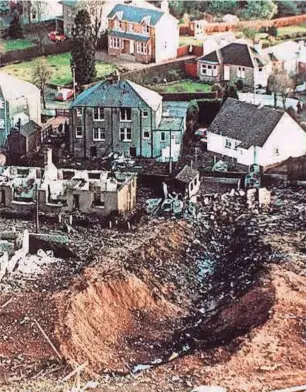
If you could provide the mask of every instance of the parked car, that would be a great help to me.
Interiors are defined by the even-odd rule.
[[[62,101],[66,101],[73,98],[74,94],[74,91],[72,89],[68,89],[62,88],[64,89],[59,90],[55,96],[55,100]]]
[[[49,33],[48,36],[49,39],[54,42],[60,42],[65,41],[67,37],[62,33],[55,31],[53,31]]]
[[[199,128],[199,129],[195,131],[195,135],[199,137],[201,141],[201,142],[206,143],[207,143],[207,128]]]

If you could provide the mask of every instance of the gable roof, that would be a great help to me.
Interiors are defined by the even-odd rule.
[[[198,170],[192,168],[191,166],[185,165],[183,169],[177,174],[175,178],[180,181],[187,184],[193,180],[199,173]]]
[[[136,6],[127,5],[123,4],[117,4],[108,15],[108,18],[114,18],[117,13],[120,19],[128,22],[137,23],[141,23],[144,21],[151,26],[155,26],[164,14],[164,12],[155,9],[143,8]]]
[[[8,101],[16,100],[24,96],[27,96],[33,94],[39,94],[40,90],[34,85],[28,82],[21,80],[6,73],[0,71],[0,93],[2,92],[3,97]]]
[[[162,96],[155,92],[147,88],[141,86],[128,80],[121,80],[115,84],[110,80],[106,80],[98,83],[92,87],[82,92],[71,105],[70,108],[80,106],[97,107],[95,106],[108,107],[149,107],[156,111],[161,103],[162,101]]]
[[[20,131],[21,135],[27,137],[40,130],[41,130],[41,128],[37,123],[32,120],[29,121],[29,122],[21,126]]]
[[[264,66],[267,62],[254,48],[245,43],[240,43],[234,42],[199,58],[198,57],[198,61],[217,63],[230,64],[247,67],[254,68],[254,64],[257,66]]]
[[[262,147],[284,114],[284,112],[266,107],[259,108],[255,105],[243,102],[232,98],[228,98],[223,105],[214,120],[208,128],[208,132],[210,132],[241,141],[240,147],[247,149],[252,146],[258,146]]]

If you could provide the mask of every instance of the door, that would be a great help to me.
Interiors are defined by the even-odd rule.
[[[1,192],[0,197],[1,195],[0,200],[0,204],[5,205],[6,203],[5,194],[5,190],[1,190]]]
[[[75,209],[79,209],[79,195],[73,195],[73,206]]]
[[[134,54],[134,42],[132,39],[130,42],[130,54]]]
[[[136,147],[130,147],[130,156],[132,157],[136,157]]]
[[[226,81],[230,80],[230,67],[226,65],[224,65],[224,80]]]
[[[90,156],[92,157],[96,157],[97,155],[97,148],[96,146],[92,146],[91,148],[90,146]]]
[[[128,40],[124,40],[124,50],[123,50],[125,54],[130,54],[130,41]]]

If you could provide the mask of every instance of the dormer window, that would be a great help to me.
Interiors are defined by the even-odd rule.
[[[130,32],[133,32],[134,30],[134,24],[133,23],[129,23],[128,28]]]
[[[117,19],[115,19],[114,22],[114,29],[119,30],[120,28],[120,21]]]
[[[150,34],[150,26],[149,26],[145,24],[143,26],[143,34]]]

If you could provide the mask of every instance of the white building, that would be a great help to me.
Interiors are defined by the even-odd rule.
[[[297,157],[306,154],[306,133],[295,120],[294,120],[285,112],[266,107],[259,108],[254,105],[242,102],[232,98],[228,98],[208,129],[207,138],[207,150],[230,157],[235,158],[239,164],[248,165],[257,164],[261,166],[265,166],[286,160],[290,157]]]
[[[22,1],[23,10],[22,19],[23,23],[37,23],[52,20],[63,17],[63,8],[60,0],[31,0],[29,1]]]

